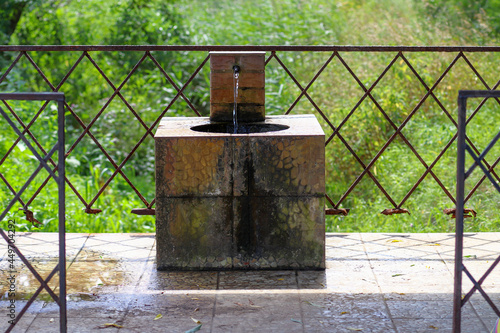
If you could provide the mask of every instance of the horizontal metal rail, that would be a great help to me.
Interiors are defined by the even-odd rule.
[[[315,52],[500,52],[500,46],[373,46],[319,45],[212,45],[110,45],[4,45],[0,47],[0,51],[16,51],[20,52],[41,51],[142,51],[241,51],[298,52],[308,51]]]

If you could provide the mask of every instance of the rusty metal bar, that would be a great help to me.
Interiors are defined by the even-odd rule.
[[[34,51],[139,51],[236,51],[303,52],[307,51],[318,52],[397,52],[469,52],[500,52],[500,47],[496,46],[365,46],[343,45],[259,45],[4,45],[0,47],[0,52],[11,51],[25,52]]]
[[[291,111],[304,95],[310,87],[316,80],[337,54],[338,53],[334,52],[323,65],[313,78],[301,92],[300,94],[285,113],[285,114],[289,114]],[[297,83],[295,79],[293,80]]]
[[[155,57],[152,56],[150,52],[147,52],[148,56],[153,62],[165,77],[170,84],[178,91],[179,93],[180,89],[178,86],[170,76],[166,72],[163,68],[158,62]],[[197,116],[201,116],[201,115],[191,102],[184,94],[185,93],[180,93],[181,97],[185,100],[189,107],[195,112]]]
[[[337,130],[345,123],[355,110],[367,96],[370,98],[375,105],[388,121],[395,131],[399,131],[396,125],[383,109],[378,102],[373,96],[371,92],[375,86],[382,78],[392,66],[398,58],[402,58],[405,62],[428,91],[430,91],[429,87],[425,83],[411,65],[401,51],[398,54],[384,71],[371,86],[368,90],[340,56],[339,57],[342,63],[348,70],[365,92],[366,93],[353,109],[350,114],[346,117],[341,125]],[[403,134],[400,129],[398,134],[404,142],[410,149],[420,162],[426,169],[425,176],[429,172],[435,180],[449,197],[453,197],[451,195],[439,179],[423,159],[413,146]],[[391,210],[391,215],[397,211],[400,213],[407,213],[408,211],[400,208],[425,177],[426,176],[420,178],[419,182],[409,192],[402,201],[398,204],[393,203],[397,210]],[[437,99],[431,90],[431,94],[437,101]],[[387,210],[381,213],[389,216],[389,214],[385,213]],[[387,196],[389,194],[383,193]],[[334,133],[331,138],[336,134]]]
[[[325,210],[325,214],[328,215],[340,215],[347,216],[350,210],[351,209],[338,208],[340,209],[332,208],[328,208],[326,209]]]
[[[83,53],[56,87],[53,86],[33,60],[25,52],[21,52],[8,70],[2,77],[0,81],[1,82],[23,54],[27,58],[44,80],[54,92],[57,92],[61,86],[65,83],[68,78],[84,57]],[[4,103],[23,128],[23,134],[28,133],[43,153],[47,153],[45,151],[36,138],[34,137],[29,129],[34,123],[43,110],[46,108],[48,101],[44,104],[33,118],[28,125],[25,125],[4,99]],[[35,192],[31,198],[22,206],[26,209],[29,206],[52,177],[49,175],[42,184]],[[65,181],[72,190],[82,202],[86,206],[88,206],[86,202],[66,176]],[[12,151],[17,144],[21,139],[19,136],[0,161],[0,165],[2,164]],[[53,172],[56,172],[57,166],[53,160],[49,158],[49,160],[54,167]],[[66,107],[74,114],[68,104],[64,101]],[[75,118],[79,119],[75,114]],[[7,186],[10,187],[10,186],[7,182]],[[7,181],[3,179],[5,183]],[[90,134],[91,137],[94,137]]]
[[[138,215],[155,215],[155,209],[141,208],[135,208],[137,209],[132,209],[131,213]]]
[[[14,117],[32,139],[35,143],[42,153],[46,155],[47,153],[46,151],[33,134],[27,127],[22,120],[14,111],[7,102],[3,100],[4,103]],[[26,213],[27,208],[49,181],[51,177],[50,174],[46,179],[31,198],[25,203],[19,198],[20,202],[23,206]],[[0,177],[14,194],[15,196],[15,192],[11,186],[5,178],[0,173]],[[54,173],[57,169],[57,164],[50,157],[49,162],[56,168],[52,170]],[[66,181],[70,187],[76,191],[76,190],[70,181],[67,178]],[[7,157],[12,150],[14,146],[13,146],[4,157],[2,161]]]
[[[125,158],[115,171],[100,189],[98,193],[92,200],[90,204],[91,207],[116,175],[121,171],[123,167],[126,163],[132,156],[138,148],[159,122],[163,116],[169,109],[173,104],[179,97],[185,89],[190,83],[209,59],[209,56],[207,56],[197,69],[179,91],[169,104],[162,112],[155,122],[151,125],[147,131],[135,146],[132,150]]]
[[[22,53],[19,53],[15,60],[12,63],[9,67],[2,75],[0,78],[0,83],[1,83],[14,67],[18,62],[24,54],[24,52],[20,52]]]
[[[300,84],[295,78],[278,56],[274,53],[274,57],[283,68],[289,76],[299,88],[302,92],[301,96],[305,95],[306,97],[311,103],[327,123],[334,131],[331,137],[332,137],[336,134],[346,147],[363,167],[367,172],[370,177],[374,181],[376,185],[391,203],[396,207],[396,203],[374,176],[367,168],[363,162],[350,146],[344,139],[339,132],[339,128],[335,127],[312,99],[306,91]],[[389,69],[397,58],[397,56],[388,66],[384,71],[379,77],[376,82],[378,82],[381,78]],[[323,71],[331,60],[336,55],[340,57],[339,55],[334,53],[328,60],[325,64],[320,71]],[[336,209],[343,201],[344,197],[339,200],[335,206]],[[350,114],[352,114],[357,107],[362,102],[359,102],[355,107]],[[286,113],[287,115],[291,111],[291,107]],[[320,73],[313,79],[314,81]],[[329,143],[328,139],[325,145]],[[356,186],[355,184],[351,190]],[[374,87],[375,83],[372,87]]]
[[[23,135],[27,133],[27,132],[36,120],[46,107],[48,104],[48,102],[46,102],[39,110],[35,115],[33,118],[23,131],[22,133]],[[22,138],[18,137],[13,144],[9,149],[6,154],[0,161],[0,165],[2,165],[8,155],[21,140],[21,139]]]
[[[392,135],[386,143],[369,163],[366,167],[364,171],[359,175],[350,187],[344,194],[338,202],[342,202],[357,185],[368,171],[378,159],[396,137],[401,130],[405,127],[408,122],[415,113],[421,106],[428,97],[432,91],[436,88],[445,76],[451,69],[462,55],[460,53],[450,64],[434,84],[417,105],[406,118],[401,125],[397,128],[396,132]],[[396,204],[394,208],[398,208]]]
[[[307,92],[305,92],[303,87],[289,70],[285,64],[282,61],[275,53],[274,57],[282,67],[288,75],[308,99],[318,112],[331,128],[335,130],[334,126],[312,99]]]

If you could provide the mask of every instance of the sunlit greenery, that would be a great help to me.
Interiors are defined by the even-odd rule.
[[[403,0],[349,0],[215,1],[184,0],[50,1],[11,1],[8,5],[23,3],[22,14],[14,31],[3,24],[1,40],[12,45],[314,45],[496,45],[499,27],[495,9],[500,6],[496,1],[480,1],[473,6],[458,0],[407,1]],[[65,93],[71,108],[85,125],[104,110],[90,131],[118,166],[147,132],[130,109],[135,110],[146,126],[150,127],[173,100],[177,91],[147,55],[128,80],[128,75],[145,54],[141,52],[91,52],[84,56],[69,77],[64,76],[82,56],[82,52],[27,52],[54,87],[64,81],[59,90]],[[327,192],[336,203],[362,171],[361,163],[368,164],[406,118],[453,60],[457,53],[404,53],[371,91],[374,100],[365,98],[327,147]],[[430,95],[399,135],[370,170],[371,174],[399,205],[426,169],[404,141],[408,139],[424,163],[430,166],[457,130],[444,112],[440,104],[456,119],[456,98],[458,89],[485,89],[484,85],[466,62],[471,62],[491,88],[499,79],[495,72],[499,59],[497,54],[465,53],[433,92],[439,103]],[[403,205],[411,214],[384,216],[379,212],[393,206],[368,174],[364,176],[340,207],[352,209],[347,217],[327,217],[327,231],[450,232],[454,222],[441,211],[455,206],[429,173]],[[340,52],[307,91],[334,126],[338,126],[364,95],[364,90],[347,70],[346,64],[367,90],[398,54],[387,52],[378,53]],[[121,174],[116,174],[92,208],[104,210],[96,215],[87,215],[79,198],[67,187],[68,230],[74,232],[154,232],[154,217],[131,215],[131,209],[145,206]],[[117,170],[91,138],[86,135],[67,158],[68,178],[85,200],[89,203]],[[300,94],[300,90],[274,58],[266,67],[266,113],[283,115]],[[154,151],[152,136],[148,135],[123,168],[123,173],[140,191],[149,203],[154,197]],[[496,231],[500,225],[497,197],[492,187],[485,182],[466,206],[478,210],[479,216],[466,222],[467,231]],[[178,86],[182,87],[206,56],[205,52],[154,52],[150,53]],[[51,87],[39,74],[27,57],[23,57],[0,85],[0,91],[50,91]],[[280,58],[304,88],[332,54],[304,52],[277,52]],[[17,190],[36,165],[25,146],[19,143],[0,167],[0,171]],[[480,148],[495,134],[499,104],[490,100],[469,125],[470,137]],[[57,197],[55,184],[50,183],[30,205],[45,232],[56,230]],[[209,68],[208,63],[183,92],[203,116],[208,114],[209,96]],[[55,105],[50,104],[32,127],[34,134],[47,151],[55,140]],[[456,148],[454,142],[432,170],[453,196]],[[290,114],[315,113],[329,138],[333,130],[304,96]],[[73,145],[83,130],[79,121],[67,110],[67,148]],[[26,125],[41,105],[37,103],[11,103]],[[4,122],[0,126],[0,156],[4,156],[16,136]],[[179,97],[165,116],[195,116],[194,111]],[[1,74],[19,53],[3,52],[0,56]],[[43,170],[22,200],[27,201],[48,175]],[[0,201],[7,204],[11,191],[0,181]],[[23,220],[18,204],[9,216]],[[125,79],[126,83],[107,106],[109,98]],[[360,162],[351,154],[342,140],[359,156]],[[492,152],[491,162],[500,155],[498,150]],[[418,72],[425,85],[413,74],[412,67]],[[23,225],[27,231],[32,228],[28,222]],[[102,70],[103,77],[92,61]]]

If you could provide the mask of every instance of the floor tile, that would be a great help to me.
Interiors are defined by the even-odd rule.
[[[297,294],[285,294],[281,293],[275,294],[256,294],[248,293],[239,295],[223,294],[217,296],[215,315],[213,325],[213,332],[303,332],[303,319],[301,315],[300,300]]]
[[[293,289],[297,289],[297,280],[295,271],[226,271],[224,272],[220,272],[219,283],[219,289]]]
[[[366,234],[330,234],[326,235],[326,270],[310,271],[189,271],[179,272],[157,271],[154,234],[67,234],[68,246],[68,332],[102,332],[104,324],[116,324],[123,328],[109,326],[105,332],[184,332],[201,325],[200,332],[354,332],[452,332],[454,234],[394,234],[388,233]],[[20,248],[44,279],[57,264],[58,248],[58,235],[54,233],[18,233]],[[480,278],[500,252],[500,233],[465,234],[464,264],[476,279]],[[59,306],[49,298],[47,291],[43,291],[13,332],[58,332]],[[477,291],[462,310],[462,332],[489,332],[498,317]],[[24,264],[18,262],[19,273],[16,278],[17,306],[21,306],[40,285]],[[500,307],[500,269],[496,268],[482,285],[495,304]],[[7,265],[4,256],[0,262],[0,316],[8,303]],[[48,283],[58,295],[58,274]],[[464,274],[463,289],[466,293],[472,284]]]

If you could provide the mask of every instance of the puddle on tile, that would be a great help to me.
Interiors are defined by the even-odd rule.
[[[96,299],[100,293],[111,292],[132,284],[134,280],[134,271],[129,268],[123,260],[113,258],[101,252],[91,251],[82,252],[78,259],[71,263],[67,263],[67,295],[69,300],[76,301],[90,301]],[[34,294],[41,284],[24,263],[17,256],[14,263],[15,269],[14,277],[15,279],[15,294],[14,299],[19,300],[28,300]],[[28,259],[33,267],[43,279],[47,278],[58,263],[58,257],[35,258]],[[10,275],[9,262],[3,259],[0,263],[0,270],[2,277],[0,280],[0,300],[5,300],[9,299],[10,282],[8,280]],[[51,279],[48,284],[51,289],[58,295],[59,277],[57,272]],[[45,289],[44,289],[36,299],[48,302],[54,301]]]

